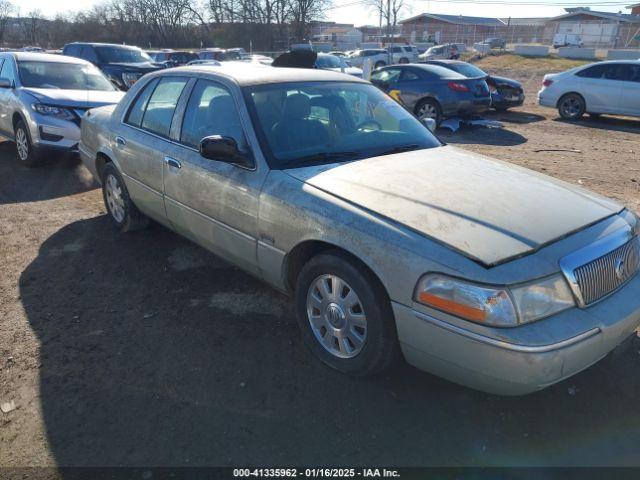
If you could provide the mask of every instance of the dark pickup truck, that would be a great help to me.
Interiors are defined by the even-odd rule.
[[[96,65],[110,80],[120,90],[127,90],[147,73],[161,69],[166,67],[154,62],[147,54],[137,47],[113,44],[97,43],[76,43],[65,44],[63,51],[63,55],[84,59]]]

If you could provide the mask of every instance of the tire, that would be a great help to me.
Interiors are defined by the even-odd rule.
[[[409,63],[409,59],[405,57],[401,57],[403,58],[400,58],[398,63],[401,64],[407,64]]]
[[[416,106],[415,109],[415,113],[417,117],[421,120],[428,118],[432,118],[436,121],[436,125],[440,125],[442,118],[442,110],[437,100],[430,98],[421,100]]]
[[[377,61],[374,66],[374,69],[380,68],[384,66],[386,66],[386,62],[379,60],[381,61]]]
[[[16,152],[18,160],[27,167],[32,168],[41,165],[42,161],[42,157],[34,150],[29,131],[25,124],[21,119],[16,124],[14,132],[16,143]]]
[[[586,110],[586,106],[583,97],[575,93],[570,93],[563,96],[558,102],[558,112],[563,119],[570,121],[577,121],[583,116]]]
[[[399,348],[392,309],[387,294],[379,282],[366,268],[341,251],[333,250],[318,255],[305,264],[297,278],[295,295],[296,315],[303,339],[315,356],[329,366],[343,373],[359,377],[381,374],[391,368],[399,356]],[[338,285],[344,286],[338,293],[334,293]]]
[[[110,218],[117,228],[123,232],[130,232],[146,228],[149,224],[149,218],[140,212],[131,200],[122,177],[113,163],[108,163],[103,167],[102,178],[102,187],[104,203]]]

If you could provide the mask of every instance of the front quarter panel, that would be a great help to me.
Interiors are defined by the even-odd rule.
[[[306,241],[320,241],[334,245],[352,254],[368,266],[384,285],[391,299],[409,305],[412,300],[413,290],[419,277],[426,271],[444,271],[458,275],[469,266],[470,261],[446,248],[398,225],[296,179],[282,171],[273,170],[269,173],[260,197],[258,258],[264,279],[282,289],[287,289],[286,278],[286,256],[297,246]],[[264,239],[268,239],[269,245],[265,244]]]

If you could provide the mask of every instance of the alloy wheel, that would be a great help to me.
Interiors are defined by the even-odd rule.
[[[436,120],[438,115],[437,107],[430,103],[426,103],[419,108],[418,112],[418,116],[421,120],[424,119],[432,119]]]
[[[318,277],[311,283],[307,295],[307,313],[309,322],[315,338],[326,351],[339,358],[352,358],[359,354],[365,345],[367,334],[367,318],[361,301],[355,290],[339,277],[335,275],[327,274]]]
[[[27,161],[29,156],[29,145],[27,135],[23,128],[19,128],[16,133],[16,140],[17,150],[18,156],[21,161]]]
[[[123,192],[118,179],[113,175],[109,174],[106,179],[105,184],[105,191],[107,203],[110,212],[114,219],[119,223],[123,222],[125,217],[125,204],[123,196]]]
[[[564,99],[562,103],[561,108],[563,115],[570,118],[574,118],[580,115],[582,108],[581,102],[578,98],[574,96],[567,97],[569,98]]]

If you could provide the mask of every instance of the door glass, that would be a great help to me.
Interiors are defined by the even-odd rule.
[[[98,63],[98,59],[92,47],[88,46],[83,46],[82,49],[81,57],[86,60],[90,62],[95,64]]]
[[[236,141],[241,152],[245,152],[248,150],[237,109],[232,96],[227,89],[213,82],[199,80],[196,85],[190,97],[184,117],[181,135],[181,142],[191,147],[197,148],[204,137],[215,135],[230,137]]]
[[[579,72],[576,75],[580,77],[587,78],[602,78],[605,71],[605,65],[595,65]]]
[[[141,127],[142,119],[149,100],[158,82],[157,79],[150,82],[138,95],[130,109],[125,122],[136,127]]]
[[[420,79],[420,77],[415,73],[411,71],[408,70],[404,70],[401,77],[401,82],[410,81],[415,81]]]
[[[8,79],[13,82],[15,81],[15,77],[11,65],[12,62],[8,59],[3,63],[1,70],[0,71],[0,77]]]
[[[178,101],[187,82],[186,79],[171,77],[164,77],[158,84],[148,102],[142,121],[142,128],[165,137],[169,137],[174,112],[176,108]]]

